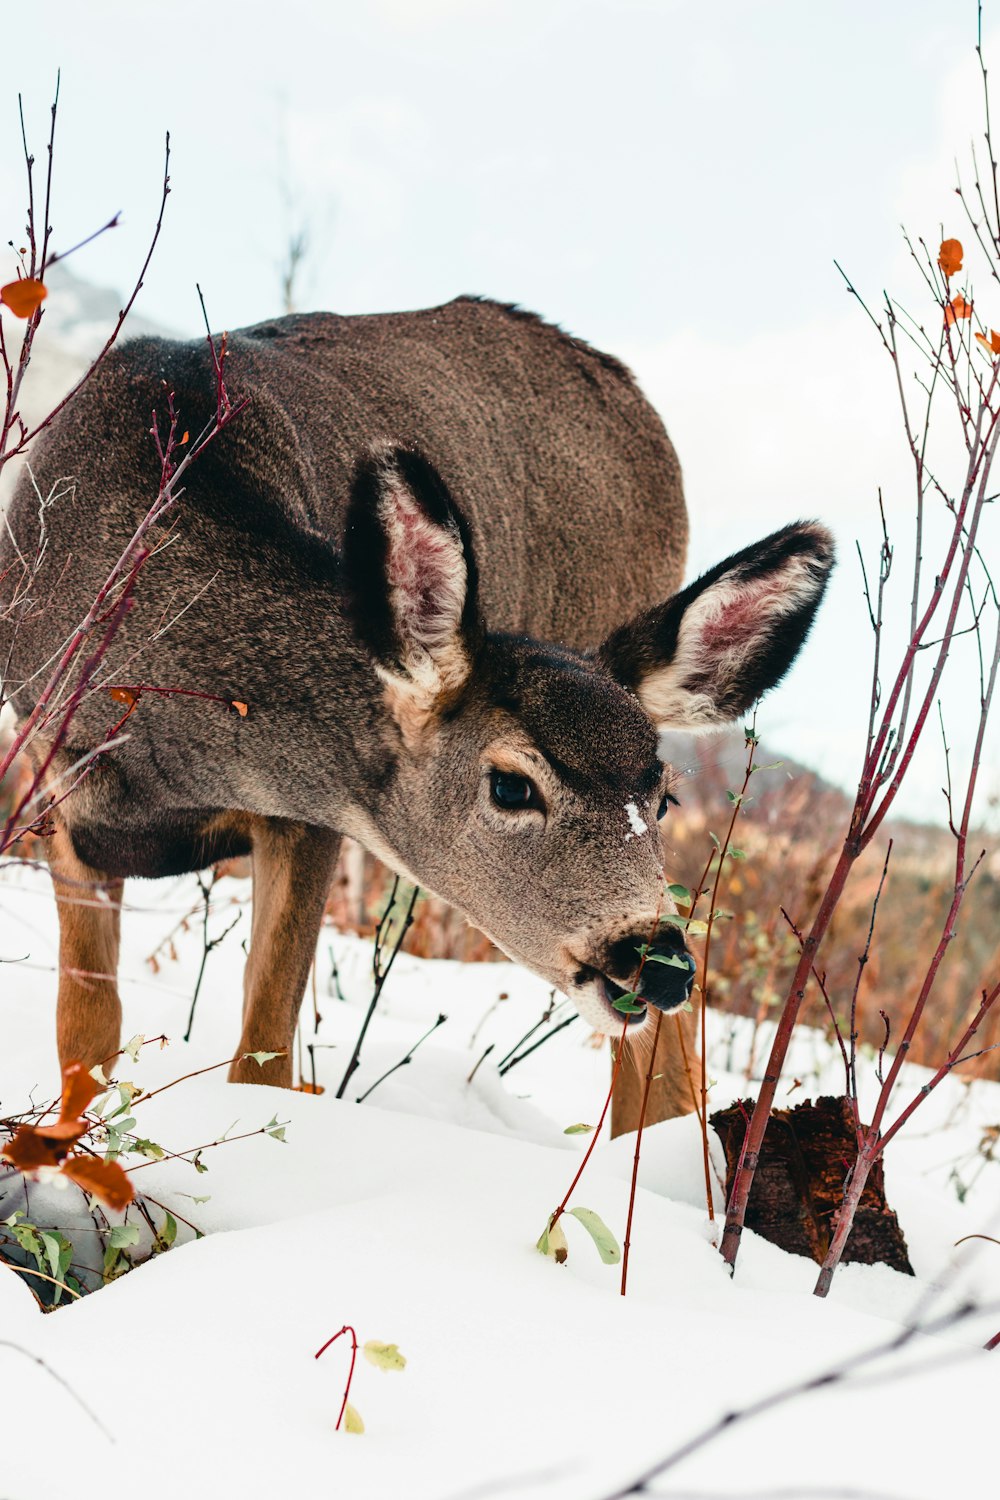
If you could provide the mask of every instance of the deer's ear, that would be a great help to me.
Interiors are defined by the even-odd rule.
[[[815,522],[791,525],[723,561],[668,601],[634,618],[607,637],[597,656],[623,685],[635,692],[655,724],[662,729],[702,730],[733,723],[763,694],[783,677],[803,644],[821,600],[835,556],[831,533]]]
[[[383,444],[372,448],[357,465],[352,487],[343,547],[343,589],[345,609],[362,644],[372,656],[393,713],[408,732],[457,696],[466,684],[482,632],[477,603],[477,573],[467,525],[437,470],[420,452],[411,446]]]

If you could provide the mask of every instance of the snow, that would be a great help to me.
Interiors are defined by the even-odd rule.
[[[626,843],[633,836],[641,836],[648,831],[648,827],[642,817],[634,800],[630,800],[625,803],[625,809],[632,833],[625,836]]]
[[[1000,1325],[1000,1247],[962,1235],[996,1233],[1000,1168],[978,1149],[1000,1117],[1000,1086],[948,1079],[893,1142],[887,1157],[887,1195],[900,1214],[917,1278],[879,1267],[843,1267],[826,1302],[811,1296],[816,1268],[747,1233],[735,1280],[727,1278],[704,1209],[699,1127],[692,1117],[645,1132],[626,1299],[577,1221],[567,1220],[570,1260],[560,1268],[533,1249],[589,1138],[563,1134],[572,1122],[596,1122],[608,1083],[608,1058],[577,1020],[501,1078],[495,1065],[551,1004],[546,985],[512,966],[396,961],[345,1100],[334,1098],[370,996],[371,944],[324,930],[317,956],[321,1096],[226,1084],[224,1068],[189,1079],[134,1107],[140,1131],[172,1153],[285,1121],[285,1142],[258,1134],[204,1151],[205,1174],[179,1159],[139,1166],[135,1185],[203,1230],[93,1295],[44,1317],[16,1273],[0,1273],[0,1336],[39,1356],[85,1400],[114,1443],[41,1368],[0,1342],[4,1400],[0,1494],[7,1500],[102,1496],[126,1475],[140,1475],[144,1497],[221,1494],[271,1498],[289,1486],[365,1500],[516,1496],[529,1500],[602,1500],[723,1414],[897,1336],[914,1315],[934,1318],[966,1297],[993,1307],[932,1337],[918,1336],[852,1386],[825,1388],[731,1428],[652,1487],[650,1493],[725,1495],[873,1492],[924,1500],[996,1493],[991,1437],[1000,1389],[1000,1358],[979,1348]],[[5,1115],[54,1092],[55,918],[44,874],[8,866],[0,874],[0,954],[8,958],[0,1000],[0,1097]],[[122,964],[126,1035],[182,1034],[202,948],[196,919],[154,975],[144,959],[199,898],[190,880],[129,887]],[[151,1089],[225,1058],[237,1033],[245,916],[208,961],[191,1044],[150,1045],[118,1071]],[[600,1143],[572,1201],[595,1209],[623,1239],[634,1137]],[[403,1374],[384,1374],[359,1358],[350,1398],[367,1424],[363,1438],[334,1431],[350,1357],[342,1339],[317,1362],[313,1353],[346,1322],[364,1339],[397,1343],[409,1362]],[[747,1094],[748,1023],[711,1016],[712,1107]],[[798,1034],[780,1104],[839,1087],[838,1059],[818,1033]],[[32,1186],[31,1214],[67,1224],[68,1195]],[[227,927],[246,887],[230,880],[217,887],[211,932]],[[362,1106],[353,1102],[443,1014],[449,1018]],[[926,1075],[907,1068],[902,1102]],[[344,999],[329,994],[332,950]],[[961,1201],[948,1177],[957,1169],[966,1188]]]

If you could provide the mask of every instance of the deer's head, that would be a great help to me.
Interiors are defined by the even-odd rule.
[[[694,969],[678,929],[661,921],[674,908],[666,895],[658,822],[668,812],[670,771],[661,751],[664,731],[709,729],[734,722],[787,671],[809,631],[833,561],[833,539],[818,523],[794,524],[724,561],[671,599],[621,625],[592,654],[489,630],[478,604],[477,568],[468,526],[436,470],[414,449],[387,445],[358,466],[344,546],[344,610],[370,659],[384,710],[382,754],[391,768],[381,785],[357,804],[354,831],[389,864],[458,907],[504,951],[570,996],[586,1019],[603,1031],[622,1024],[613,1000],[634,987],[643,951],[640,1000],[669,1013],[685,1003]],[[645,1009],[632,1019],[638,1030],[646,1020]]]

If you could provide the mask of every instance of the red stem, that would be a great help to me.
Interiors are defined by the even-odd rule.
[[[642,1138],[657,1049],[664,1012],[660,1011],[657,1015],[648,1067],[645,1080],[636,1135],[627,1219],[623,1251],[620,1293],[623,1298],[626,1294],[629,1252]]]
[[[612,1097],[624,1054],[625,1039],[628,1027],[627,1018],[624,1023],[612,1072],[611,1082],[606,1100],[597,1125],[579,1167],[570,1184],[561,1202],[549,1219],[549,1229],[555,1224],[565,1211],[567,1204],[585,1169],[598,1139],[612,1101]]]
[[[357,1339],[354,1327],[345,1324],[340,1330],[324,1343],[313,1357],[317,1359],[338,1339],[345,1333],[350,1334],[352,1345],[352,1351],[349,1371],[335,1430],[339,1431],[347,1405],[351,1383],[353,1378],[358,1347]]]

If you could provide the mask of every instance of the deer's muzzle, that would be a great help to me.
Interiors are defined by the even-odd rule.
[[[593,967],[578,972],[576,984],[583,987],[590,980],[592,989],[597,990],[602,1006],[619,1019],[639,1028],[645,1022],[648,1006],[669,1015],[681,1008],[690,997],[696,972],[695,962],[685,945],[680,930],[669,926],[662,929],[652,942],[648,942],[649,928],[617,939],[593,963]]]

